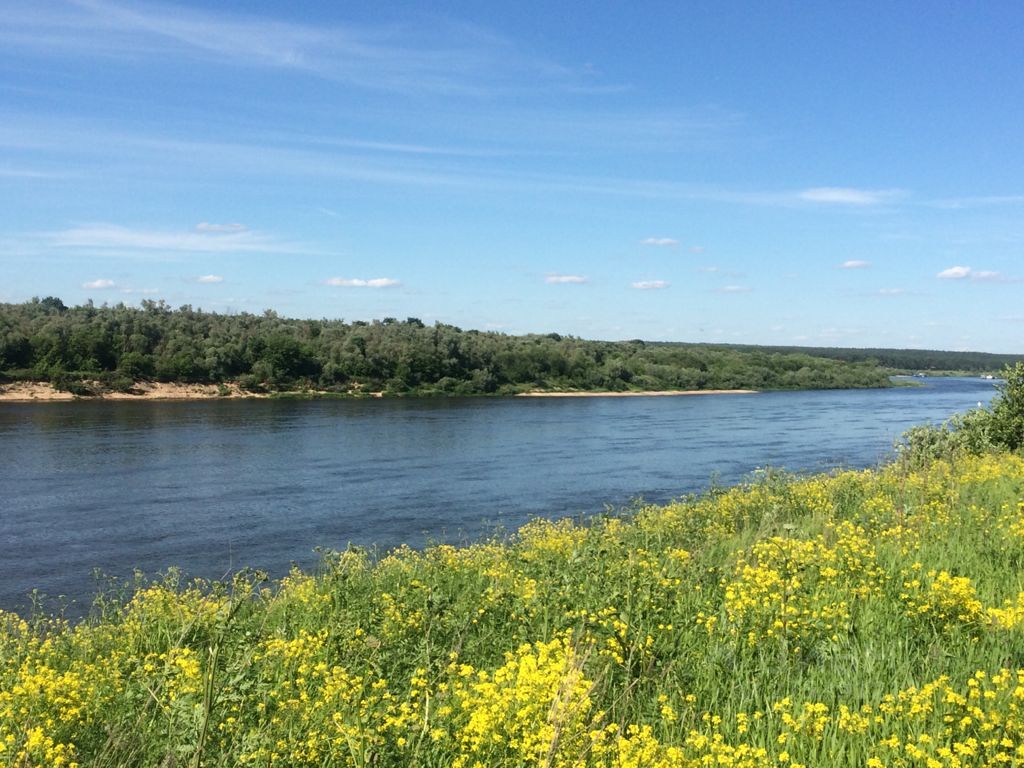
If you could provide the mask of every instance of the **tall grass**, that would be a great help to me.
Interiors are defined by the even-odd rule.
[[[296,572],[273,585],[248,572],[227,583],[163,583],[140,588],[128,602],[100,601],[92,618],[73,627],[57,619],[0,614],[0,765],[19,766],[609,766],[951,766],[1020,764],[1024,754],[1024,459],[1005,454],[801,478],[766,472],[741,486],[582,524],[537,520],[511,538],[460,548],[401,549],[374,563],[359,549],[327,555],[315,576]]]

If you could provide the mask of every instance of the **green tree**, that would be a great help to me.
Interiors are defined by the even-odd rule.
[[[886,374],[873,363],[852,363],[795,352],[711,345],[589,341],[556,333],[519,336],[468,330],[440,323],[428,327],[418,318],[360,321],[288,319],[275,313],[219,315],[186,305],[174,310],[164,302],[143,301],[141,307],[84,305],[70,308],[54,296],[19,304],[0,304],[0,374],[33,375],[43,380],[123,382],[149,378],[181,382],[245,381],[247,386],[287,389],[314,383],[343,391],[353,388],[427,393],[440,391],[463,394],[520,391],[524,389],[646,389],[738,387],[773,389],[801,387],[886,386]]]
[[[1013,366],[1007,366],[1004,372],[1004,382],[998,386],[999,394],[992,405],[991,433],[994,442],[1012,450],[1017,450],[1024,446],[1024,363],[1018,362]]]

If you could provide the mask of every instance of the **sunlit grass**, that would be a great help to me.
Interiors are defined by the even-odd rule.
[[[317,576],[295,572],[275,585],[245,573],[229,583],[159,584],[142,588],[126,603],[102,602],[92,618],[74,627],[55,619],[0,614],[0,765],[21,766],[609,766],[924,766],[1015,765],[1024,759],[1024,459],[1009,455],[991,455],[912,470],[903,465],[799,479],[765,472],[747,484],[660,507],[644,507],[582,524],[536,520],[509,541],[400,550],[376,562],[357,550],[328,555]]]

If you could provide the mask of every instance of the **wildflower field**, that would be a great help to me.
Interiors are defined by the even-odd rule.
[[[800,478],[765,472],[740,487],[588,521],[531,522],[508,541],[398,551],[374,563],[360,550],[327,555],[317,576],[296,572],[274,585],[246,573],[227,583],[163,583],[140,588],[128,602],[99,601],[92,618],[72,626],[57,619],[0,614],[0,765],[13,766],[592,766],[631,768],[682,766],[969,766],[1024,765],[1024,459],[1007,453],[918,465],[896,462],[882,469]]]

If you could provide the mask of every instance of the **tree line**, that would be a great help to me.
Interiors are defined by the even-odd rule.
[[[734,345],[741,351],[756,350],[783,353],[802,353],[814,356],[853,362],[873,361],[896,372],[943,372],[952,371],[978,373],[997,372],[1024,360],[1024,354],[1006,354],[964,351],[870,348],[840,348],[818,347],[768,346],[757,347],[746,345]]]
[[[59,298],[49,297],[16,304],[0,304],[0,376],[7,380],[39,380],[82,394],[111,389],[130,390],[136,382],[149,380],[186,383],[236,383],[252,392],[312,389],[340,392],[382,391],[393,394],[512,394],[528,390],[787,389],[880,387],[889,384],[885,372],[872,360],[849,362],[794,351],[786,352],[707,345],[592,341],[555,333],[516,335],[462,329],[442,322],[428,325],[416,318],[355,321],[283,318],[270,309],[262,314],[217,314],[185,305],[175,310],[162,301],[143,301],[140,306],[86,304],[69,308]]]

